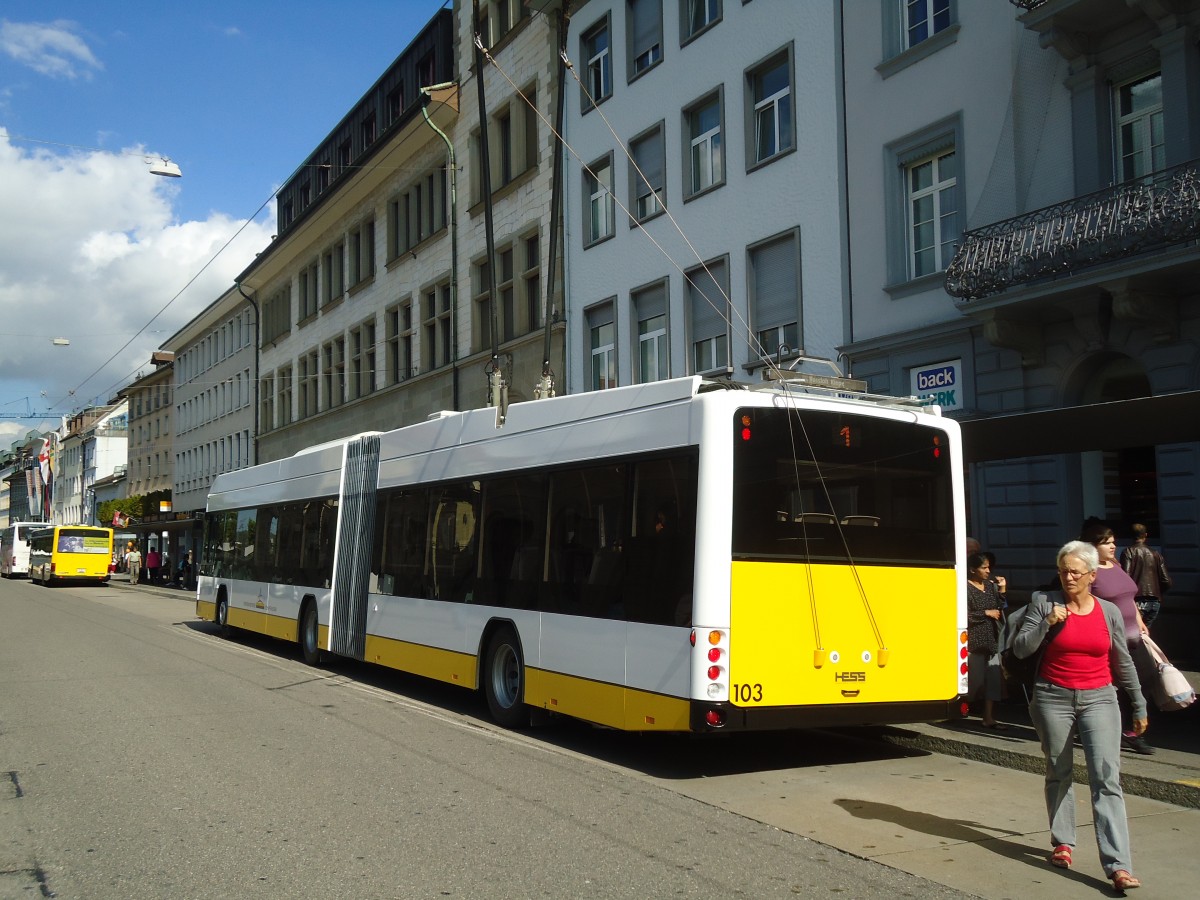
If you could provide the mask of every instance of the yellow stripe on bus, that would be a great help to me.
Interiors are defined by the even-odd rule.
[[[615,728],[638,731],[654,730],[669,731],[687,730],[689,726],[689,704],[687,700],[565,674],[536,669],[526,669],[525,701],[529,705]]]
[[[956,623],[957,586],[953,569],[859,566],[856,572],[846,565],[755,562],[733,562],[732,566],[729,671],[732,701],[739,706],[757,707],[950,699],[957,694],[958,645]],[[880,666],[879,644],[860,593],[860,582],[888,654]],[[819,640],[814,625],[814,607]]]
[[[476,684],[476,660],[473,655],[367,634],[365,641],[365,661],[464,687],[473,688]]]

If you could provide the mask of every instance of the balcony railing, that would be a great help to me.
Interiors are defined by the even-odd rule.
[[[1016,285],[1074,272],[1080,269],[1200,238],[1200,165],[1195,161],[965,233],[960,246],[946,272],[946,292],[963,300],[977,300]]]

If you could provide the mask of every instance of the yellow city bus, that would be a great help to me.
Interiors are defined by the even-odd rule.
[[[360,435],[217,477],[209,495],[197,598],[198,618],[298,643],[304,660],[316,665],[325,654],[355,658],[479,691],[496,721],[512,728],[548,711],[623,730],[707,732],[946,720],[960,715],[959,695],[966,692],[964,498],[958,424],[914,399],[877,398],[848,389],[775,383],[751,389],[690,377],[511,405],[502,421],[493,408],[442,414],[395,431]]]
[[[109,581],[113,547],[113,530],[109,528],[80,525],[43,527],[31,533],[29,572],[31,580],[46,586],[71,581],[105,584]]]

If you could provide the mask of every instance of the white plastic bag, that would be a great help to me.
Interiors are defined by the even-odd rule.
[[[1163,711],[1179,710],[1191,705],[1196,699],[1195,691],[1180,671],[1171,664],[1161,649],[1146,635],[1142,635],[1142,641],[1156,668],[1157,678],[1151,686],[1151,693],[1158,708]]]

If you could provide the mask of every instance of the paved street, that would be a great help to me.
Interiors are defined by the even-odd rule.
[[[1044,863],[1046,838],[1038,775],[881,741],[871,733],[751,735],[715,740],[627,735],[564,722],[519,735],[492,728],[481,705],[468,693],[356,664],[310,670],[284,645],[248,638],[223,640],[196,619],[185,592],[128,587],[51,589],[0,581],[0,856],[0,897],[432,897],[885,896],[1084,897],[1112,895],[1099,870],[1089,827],[1081,829],[1076,871],[1061,874]],[[1189,895],[1192,867],[1180,864],[1200,837],[1200,810],[1133,796],[1129,808],[1142,898]]]

